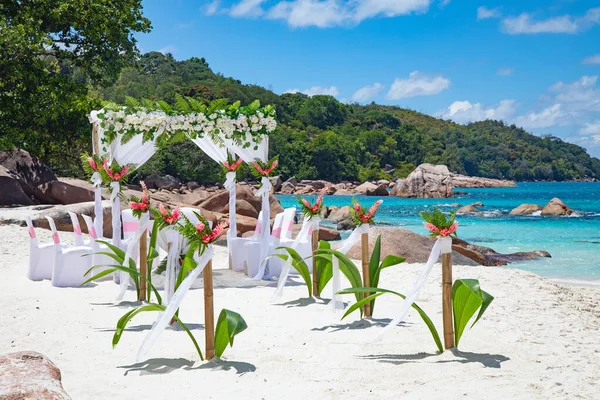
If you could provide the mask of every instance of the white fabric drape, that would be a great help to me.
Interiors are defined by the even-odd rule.
[[[272,185],[268,177],[263,177],[261,180],[262,187],[254,194],[257,196],[262,196],[261,202],[262,222],[261,220],[262,229],[260,235],[260,264],[258,274],[250,279],[254,280],[270,279],[270,274],[268,268],[267,262],[265,261],[268,256],[269,251],[270,233],[270,207],[269,198]]]
[[[209,245],[202,256],[197,260],[198,264],[183,281],[173,295],[164,312],[160,313],[151,330],[144,340],[138,352],[137,357],[138,362],[147,358],[148,353],[159,337],[171,320],[180,306],[185,296],[194,282],[203,271],[208,262],[213,258],[213,246]]]
[[[301,242],[311,241],[311,237],[312,231],[319,228],[320,218],[315,218],[309,219],[308,217],[304,217],[302,228],[294,241],[289,247],[290,247],[296,251]],[[279,300],[283,294],[283,290],[292,267],[292,260],[290,256],[283,264],[282,270],[279,277],[276,290],[272,298],[272,302]]]
[[[125,143],[122,141],[123,135],[118,133],[116,138],[109,145],[103,144],[104,136],[104,131],[97,116],[100,111],[92,111],[90,114],[90,122],[97,125],[97,130],[100,143],[100,156],[109,155],[109,164],[115,161],[121,166],[131,164],[138,168],[150,159],[156,151],[156,143],[155,139],[144,142],[142,135],[135,135]],[[116,205],[119,201],[113,188],[113,193],[110,198],[113,203],[112,212],[112,220],[113,236],[112,241],[114,245],[119,246],[121,241],[120,204]],[[95,197],[95,211],[101,210],[102,205],[97,205],[98,201]],[[102,232],[98,221],[96,225],[97,232]]]
[[[341,289],[341,276],[339,266],[339,259],[332,254],[332,299],[328,306],[334,311],[344,309],[344,304],[341,297],[338,293]],[[361,240],[361,235],[369,232],[369,224],[364,224],[355,228],[349,237],[339,244],[336,250],[345,255],[357,243]]]
[[[427,262],[418,278],[413,285],[410,293],[409,293],[399,309],[396,317],[376,336],[375,340],[379,340],[393,327],[398,325],[405,317],[414,302],[415,302],[422,287],[425,283],[434,265],[438,260],[441,254],[447,254],[452,252],[452,239],[449,237],[438,237],[433,247]]]
[[[252,136],[248,133],[244,141],[252,143],[250,146],[245,148],[243,145],[239,145],[231,140],[226,140],[224,141],[227,148],[236,153],[244,162],[249,163],[254,162],[257,158],[264,162],[268,161],[269,138],[266,134],[261,137],[262,141],[258,144],[254,144]]]

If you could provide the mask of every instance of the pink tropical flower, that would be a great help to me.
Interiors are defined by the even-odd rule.
[[[89,164],[93,171],[97,171],[98,169],[98,168],[93,158],[89,156],[87,160]]]
[[[369,210],[368,214],[367,215],[371,218],[373,218],[375,216],[376,212],[381,204],[383,203],[383,200],[378,200]]]
[[[262,168],[257,162],[253,162],[253,165],[258,172],[262,175],[265,175],[265,171]]]
[[[204,223],[200,222],[198,222],[195,226],[196,230],[200,233],[202,233],[204,231],[205,225]]]
[[[362,208],[358,202],[354,203],[353,207],[354,209],[357,213],[362,214]]]
[[[308,200],[304,199],[302,199],[302,204],[306,207],[310,209],[311,207],[311,206]]]
[[[424,224],[425,228],[429,230],[430,232],[435,233],[440,233],[439,229],[434,225],[428,222],[425,222]]]
[[[229,164],[227,161],[222,164],[230,171],[236,171],[236,170],[242,162],[243,160],[240,158],[238,158],[238,160],[232,164]]]
[[[210,234],[205,234],[201,235],[203,243],[208,244],[212,242],[218,238],[223,232],[225,228],[229,227],[229,223],[226,219],[225,221],[221,221],[213,230]]]
[[[159,207],[160,212],[163,217],[163,218],[167,224],[172,225],[176,223],[179,220],[180,216],[180,207],[178,206],[170,213],[168,212],[162,204],[160,204]]]

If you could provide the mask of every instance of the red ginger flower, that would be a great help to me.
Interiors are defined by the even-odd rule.
[[[227,170],[228,169],[230,171],[236,171],[236,170],[242,162],[243,161],[242,158],[238,158],[238,160],[232,164],[229,164],[226,160],[223,164]]]
[[[425,228],[429,230],[430,232],[435,233],[440,233],[439,229],[434,225],[428,222],[425,222],[424,224]]]
[[[93,158],[89,156],[87,160],[89,164],[93,171],[97,171],[98,169],[98,167],[95,162]]]
[[[174,209],[172,213],[168,213],[165,208],[161,203],[159,207],[160,212],[164,219],[167,224],[172,225],[176,223],[179,220],[180,216],[180,207],[178,206]]]
[[[132,201],[128,204],[132,210],[139,210],[143,212],[144,212],[148,211],[150,203],[147,188],[144,182],[142,180],[141,184],[143,192],[141,200],[141,202],[139,203]]]
[[[224,229],[228,227],[230,222],[226,221],[221,221],[213,230],[211,233],[207,234],[203,234],[201,235],[203,243],[208,244],[210,243],[220,236]],[[195,226],[198,227],[198,225]]]

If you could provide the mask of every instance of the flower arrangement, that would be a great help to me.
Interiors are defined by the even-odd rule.
[[[190,249],[198,250],[199,256],[203,253],[207,246],[215,241],[222,235],[224,231],[229,225],[229,220],[221,220],[212,230],[208,220],[198,213],[194,212],[195,217],[200,221],[194,224],[184,215],[184,222],[177,225],[176,229],[190,242]]]
[[[129,206],[132,211],[132,214],[139,219],[141,218],[142,214],[149,212],[150,208],[150,204],[149,195],[147,188],[144,182],[142,180],[141,184],[142,188],[142,197],[140,198],[133,196],[130,199]]]
[[[277,167],[278,165],[278,156],[276,156],[271,159],[265,163],[261,161],[258,157],[252,164],[253,168],[253,173],[257,178],[264,177],[270,177]]]
[[[159,230],[177,224],[181,217],[180,207],[178,206],[174,209],[172,211],[165,208],[163,204],[160,204],[158,210],[152,209],[154,215],[155,223],[158,226]]]
[[[353,221],[356,226],[360,226],[364,224],[374,225],[374,218],[379,207],[383,202],[383,200],[379,200],[372,205],[367,212],[366,208],[360,205],[360,204],[354,197],[352,206],[350,211]]]
[[[222,142],[225,138],[247,148],[253,146],[256,150],[262,141],[262,135],[271,133],[276,129],[275,110],[273,106],[260,107],[260,102],[256,101],[247,106],[241,106],[239,101],[229,106],[225,100],[217,100],[208,105],[189,97],[176,96],[176,104],[172,106],[163,101],[156,102],[145,99],[140,102],[128,96],[125,106],[110,103],[105,105],[102,111],[96,114],[104,131],[103,143],[108,146],[120,133],[122,142],[126,142],[136,135],[141,134],[144,142],[155,139],[159,148],[164,146],[173,138],[180,133],[184,133],[192,138],[196,138],[200,135],[209,135],[217,141]]]
[[[227,161],[223,162],[223,165],[227,173],[228,172],[235,172],[240,165],[241,165],[243,161],[242,158],[238,158],[237,161],[232,161],[234,160],[230,159]]]
[[[455,219],[456,212],[451,212],[448,217],[436,207],[433,212],[420,212],[419,215],[425,220],[424,224],[425,228],[429,230],[431,236],[438,236],[447,237],[452,235],[457,236],[456,232],[458,227],[458,223]]]
[[[82,163],[84,170],[90,177],[90,179],[94,185],[98,185],[101,183],[108,187],[108,191],[112,194],[113,190],[112,182],[118,182],[120,187],[119,190],[120,195],[122,191],[122,185],[127,184],[127,175],[134,168],[130,165],[121,166],[114,160],[110,163],[108,157],[101,158],[95,155],[91,155],[84,153],[81,157]]]
[[[301,196],[297,196],[296,198],[298,202],[301,206],[303,215],[309,219],[320,216],[323,206],[323,198],[325,194],[327,189],[323,188],[320,193],[314,205],[311,205],[309,201]]]

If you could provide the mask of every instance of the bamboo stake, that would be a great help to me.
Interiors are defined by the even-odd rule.
[[[93,154],[97,156],[100,156],[100,145],[98,131],[98,123],[94,123],[92,126],[93,147]]]
[[[147,232],[144,232],[140,238],[139,245],[139,253],[140,273],[143,279],[140,279],[139,292],[139,301],[147,301],[147,281],[143,278],[148,278],[147,257]]]
[[[362,233],[361,236],[361,245],[362,261],[363,283],[363,287],[370,287],[369,259],[369,242],[368,233]],[[370,302],[367,302],[363,307],[364,317],[371,317],[371,311]],[[364,293],[364,297],[368,297],[371,293]]]
[[[444,339],[445,349],[450,349],[454,347],[454,333],[453,328],[452,305],[451,291],[452,285],[452,253],[445,254],[442,254],[442,291],[443,313]]]
[[[312,231],[312,251],[313,257],[312,261],[313,281],[313,297],[320,297],[318,282],[317,266],[317,260],[315,256],[317,252],[318,248],[319,234],[319,230],[318,228]]]
[[[207,264],[203,272],[205,319],[205,335],[206,359],[209,360],[215,356],[215,342],[214,315],[213,292],[212,260],[207,263]]]

